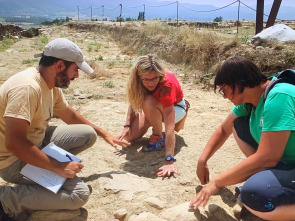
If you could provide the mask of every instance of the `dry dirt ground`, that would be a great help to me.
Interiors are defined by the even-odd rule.
[[[202,85],[197,85],[192,78],[184,81],[182,72],[185,66],[176,66],[163,61],[167,69],[175,74],[181,83],[186,99],[190,101],[191,106],[184,130],[176,134],[176,168],[180,174],[169,178],[160,178],[155,176],[154,171],[164,164],[165,149],[155,152],[143,152],[142,147],[147,144],[150,130],[145,137],[124,149],[120,148],[115,149],[99,138],[94,146],[79,155],[83,160],[85,168],[79,175],[86,183],[92,186],[93,191],[89,201],[81,210],[69,212],[63,211],[53,211],[49,213],[39,211],[32,214],[27,220],[77,220],[108,221],[117,219],[138,221],[153,220],[183,221],[196,220],[236,220],[253,221],[260,220],[238,206],[234,192],[234,186],[222,188],[217,195],[212,196],[207,207],[195,212],[188,209],[188,203],[195,194],[201,187],[195,172],[197,161],[210,135],[226,116],[232,107],[231,103],[212,91],[202,89]],[[127,108],[125,88],[129,69],[137,55],[131,53],[123,54],[121,48],[109,37],[101,34],[70,30],[65,27],[55,27],[48,30],[50,40],[59,37],[65,37],[71,39],[79,45],[89,61],[95,65],[96,74],[90,78],[81,72],[79,78],[75,80],[65,92],[68,100],[71,105],[91,121],[114,135],[118,135],[123,127]],[[37,36],[30,39],[23,38],[4,52],[0,52],[0,84],[11,75],[28,67],[37,65],[37,61],[33,59],[33,54],[41,51]],[[208,163],[211,178],[238,163],[244,158],[234,141],[232,136],[212,158]],[[91,50],[91,45],[98,43],[99,47]],[[6,183],[0,179],[0,185],[11,185]],[[60,123],[57,119],[53,123]],[[74,218],[77,214],[80,217]]]

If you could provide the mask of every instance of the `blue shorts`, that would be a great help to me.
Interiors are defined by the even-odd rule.
[[[256,211],[264,212],[268,212],[272,211],[277,207],[281,205],[291,204],[295,204],[295,164],[285,164],[281,162],[275,167],[257,173],[251,176],[244,184],[241,189],[241,192],[239,196],[240,201],[252,209]],[[234,126],[239,138],[250,144],[253,148],[257,149],[258,145],[251,135],[249,129],[249,119],[247,122],[247,117],[243,117],[235,119]]]
[[[175,123],[177,123],[184,118],[184,117],[186,113],[186,106],[185,101],[183,98],[181,101],[175,104],[174,103],[175,115]]]
[[[268,212],[272,211],[277,207],[281,205],[291,204],[295,204],[295,165],[287,165],[280,163],[274,168],[265,170],[257,173],[250,177],[241,188],[241,192],[239,198],[243,204],[247,205],[247,206],[256,211],[264,212]]]

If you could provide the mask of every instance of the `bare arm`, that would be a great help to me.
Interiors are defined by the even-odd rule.
[[[126,119],[125,125],[131,125],[133,121],[133,120],[135,117],[135,113],[132,108],[131,105],[129,105],[127,114]]]
[[[132,123],[134,119],[136,116],[136,115],[131,106],[132,105],[129,105],[127,114],[126,119],[123,130],[117,137],[119,140],[123,140],[125,137],[125,139],[130,141],[130,128],[132,127]]]
[[[205,184],[209,182],[209,171],[207,166],[207,162],[210,158],[224,143],[232,133],[233,123],[237,116],[235,115],[231,112],[218,128],[214,131],[207,143],[198,161],[197,170],[197,175],[201,182],[201,184]]]
[[[268,168],[276,166],[282,157],[289,137],[290,135],[290,131],[278,131],[274,132],[263,132],[261,138],[259,146],[257,151],[246,159],[234,167],[222,173],[215,178],[216,185],[220,187],[234,184],[239,183],[244,181],[252,175],[258,172]]]
[[[199,161],[205,162],[206,163],[210,158],[224,143],[232,133],[233,123],[233,121],[238,117],[231,112],[218,128],[214,131],[207,143],[204,150],[201,155],[199,159]]]
[[[122,146],[124,147],[129,145],[129,142],[123,140],[119,140],[110,134],[106,131],[101,128],[98,127],[90,122],[85,118],[73,109],[71,107],[67,107],[66,109],[60,111],[56,111],[55,114],[62,119],[65,123],[70,124],[85,124],[89,125],[94,128],[98,136],[102,137],[106,142],[115,147],[118,145]]]
[[[25,120],[16,118],[6,117],[6,125],[5,138],[6,146],[7,150],[24,162],[31,164],[38,167],[53,171],[60,175],[64,177],[70,178],[74,177],[76,173],[80,172],[83,167],[84,167],[82,163],[76,162],[69,162],[63,163],[56,160],[48,156],[38,149],[38,147],[31,143],[27,138],[27,133],[29,126],[29,122]]]
[[[165,141],[166,155],[170,155],[174,156],[175,142],[175,134],[174,130],[175,124],[175,110],[173,105],[163,109],[164,120],[165,128]]]
[[[165,107],[163,111],[165,128],[165,136],[166,134],[165,140],[166,156],[170,155],[174,156],[175,144],[175,134],[174,130],[175,124],[175,112],[173,104],[172,106],[166,108]],[[160,167],[156,172],[157,172],[157,176],[170,176],[175,173],[179,173],[174,169],[173,161],[168,161],[170,162],[166,162],[164,166]]]
[[[224,172],[219,175],[207,185],[198,193],[196,197],[191,200],[190,205],[196,209],[199,205],[203,204],[204,207],[209,199],[211,195],[217,192],[221,187],[236,184],[244,181],[251,176],[256,173],[268,168],[276,166],[280,160],[284,152],[288,139],[290,135],[290,131],[277,131],[275,132],[263,132],[261,138],[259,146],[257,151],[246,159],[234,167]]]

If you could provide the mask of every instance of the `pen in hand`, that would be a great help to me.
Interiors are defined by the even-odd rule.
[[[66,154],[66,157],[69,158],[70,161],[73,161],[69,154]]]
[[[73,161],[69,154],[66,154],[66,157],[71,161]],[[82,170],[79,171],[82,172]]]

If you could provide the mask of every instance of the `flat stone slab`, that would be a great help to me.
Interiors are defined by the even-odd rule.
[[[110,179],[108,184],[105,187],[106,190],[114,190],[118,191],[119,190],[126,191],[130,191],[134,193],[137,192],[147,191],[151,188],[150,184],[143,179],[138,176],[128,173],[122,173],[120,174],[113,174],[111,175],[112,179]]]

